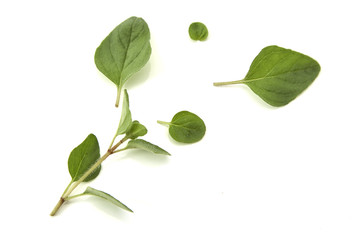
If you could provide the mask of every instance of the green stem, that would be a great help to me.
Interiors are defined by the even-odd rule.
[[[58,210],[62,205],[65,201],[65,200],[62,196],[50,214],[50,216],[54,216]]]
[[[221,86],[226,85],[239,84],[244,83],[244,80],[238,80],[234,81],[222,82],[216,82],[212,84],[215,86]]]
[[[119,149],[113,152],[114,153],[116,153],[129,149],[125,147],[126,148]]]
[[[115,136],[114,136],[108,149],[111,149],[117,136],[119,135],[115,134]]]
[[[118,147],[128,139],[129,138],[125,137],[112,147],[108,149],[108,151],[91,166],[93,167],[90,168],[75,182],[72,180],[68,186],[66,188],[60,199],[50,214],[50,216],[54,216],[65,201],[66,201],[73,197],[69,197],[69,196],[75,188],[89,176],[94,170],[98,168],[103,161],[109,156],[115,152]]]
[[[265,78],[255,78],[253,79],[245,79],[233,81],[223,82],[216,82],[212,84],[215,86],[231,85],[234,84],[242,84],[256,81],[264,79]]]
[[[164,125],[170,125],[171,123],[163,121],[157,120],[157,123]]]
[[[119,105],[121,92],[121,88],[119,87],[117,87],[117,94],[115,106],[116,107],[120,106]]]
[[[67,201],[72,199],[86,195],[87,194],[82,193],[80,194],[79,194],[67,197],[65,200]]]
[[[61,197],[56,205],[50,214],[52,216],[54,216],[58,210],[65,201],[65,199],[63,197],[67,192],[74,181],[72,179],[64,191]]]

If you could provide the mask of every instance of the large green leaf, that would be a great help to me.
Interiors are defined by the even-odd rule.
[[[140,139],[133,139],[135,140],[130,140],[125,148],[126,149],[139,149],[143,150],[157,154],[169,155],[171,154],[158,146],[144,140]]]
[[[147,23],[142,18],[134,17],[130,17],[115,28],[102,42],[95,52],[95,63],[98,69],[118,87],[118,96],[123,86],[128,79],[130,77],[136,72],[140,70],[147,62],[149,59],[151,54],[150,37],[150,32]],[[118,105],[119,97],[118,97],[116,106]]]
[[[122,203],[118,200],[112,196],[102,191],[92,188],[88,186],[82,195],[91,195],[99,197],[106,200],[119,207],[123,209],[128,211],[133,212],[133,211],[124,204]]]
[[[305,90],[317,77],[321,69],[319,63],[310,57],[295,51],[276,46],[268,46],[261,50],[261,51],[253,61],[247,74],[243,80],[213,84],[216,85],[237,84],[242,83],[248,85],[252,90],[255,93],[267,103],[273,106],[284,106],[293,100]]]
[[[77,181],[100,157],[100,150],[98,140],[94,134],[89,134],[87,138],[78,146],[71,151],[68,161],[68,169],[73,181]],[[100,171],[101,167],[100,165],[98,168],[84,180],[85,182],[92,180],[97,177]]]

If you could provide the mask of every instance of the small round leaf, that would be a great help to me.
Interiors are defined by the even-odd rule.
[[[159,121],[157,122],[169,125],[169,133],[171,137],[175,140],[179,142],[186,143],[194,143],[200,141],[204,137],[206,130],[205,124],[202,119],[193,113],[186,111],[181,111],[174,115],[170,123],[166,122]]]
[[[206,26],[203,23],[199,22],[193,22],[189,27],[189,34],[191,39],[196,40],[204,41],[207,39],[208,35],[208,30]]]

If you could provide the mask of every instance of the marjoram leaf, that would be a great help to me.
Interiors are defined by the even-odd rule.
[[[299,95],[315,80],[319,73],[321,68],[318,62],[310,57],[301,53],[288,49],[276,46],[268,46],[261,50],[261,51],[253,61],[247,74],[243,80],[228,82],[214,83],[215,86],[234,84],[247,84],[253,92],[270,105],[278,107],[286,105],[293,100]]]
[[[132,118],[131,113],[129,107],[129,97],[126,89],[124,89],[124,92],[122,106],[122,111],[120,120],[119,125],[117,131],[117,135],[120,135],[126,133],[126,132],[131,125],[132,123]]]
[[[208,35],[208,31],[207,26],[200,22],[195,22],[190,25],[188,30],[190,38],[194,40],[204,41],[207,39]]]
[[[171,137],[175,140],[179,142],[186,143],[194,143],[200,141],[204,136],[206,131],[206,127],[204,121],[199,117],[195,114],[187,111],[181,111],[174,115],[171,122],[158,121],[158,123],[165,124],[169,126],[169,133]]]
[[[151,55],[150,32],[147,23],[142,18],[134,17],[130,17],[115,28],[102,42],[95,52],[95,63],[98,69],[118,87],[118,95],[116,105],[117,107],[121,90],[126,81],[135,73],[139,71],[148,61]]]
[[[171,155],[168,152],[158,146],[146,141],[142,139],[133,139],[135,140],[130,140],[125,148],[126,149],[139,149],[143,150],[157,154],[167,155]]]
[[[91,195],[99,197],[106,200],[119,207],[130,212],[134,212],[124,204],[122,203],[118,200],[112,196],[104,192],[93,188],[88,186],[84,192],[83,194]]]
[[[147,134],[147,130],[145,126],[141,124],[137,121],[135,121],[137,120],[133,121],[131,125],[128,129],[126,133],[126,137],[129,139],[136,139],[138,137],[143,136]]]
[[[68,161],[68,169],[73,181],[77,181],[100,157],[100,150],[98,140],[94,134],[89,134],[87,138],[78,146],[71,151]],[[84,180],[86,182],[92,180],[97,177],[100,172],[101,167],[100,165],[97,169]]]

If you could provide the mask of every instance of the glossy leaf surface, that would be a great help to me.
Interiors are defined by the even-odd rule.
[[[73,149],[69,157],[68,162],[68,169],[73,181],[77,181],[100,157],[100,150],[98,140],[94,134],[90,134],[80,145]],[[100,165],[97,169],[84,180],[85,182],[92,180],[97,177],[100,171],[101,167]]]

